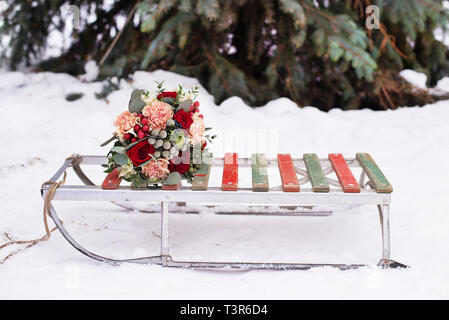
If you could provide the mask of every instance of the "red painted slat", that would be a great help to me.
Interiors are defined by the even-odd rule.
[[[222,191],[236,191],[238,188],[238,153],[226,153],[224,159],[223,175],[222,182]]]
[[[360,187],[353,175],[344,158],[342,154],[329,154],[329,161],[330,161],[344,192],[347,193],[360,193]]]
[[[300,188],[296,172],[293,164],[292,159],[290,154],[278,154],[278,165],[280,172],[282,182],[283,192],[299,192]]]
[[[179,190],[181,187],[181,182],[180,182],[177,184],[172,185],[164,184],[162,186],[162,190]]]
[[[102,184],[102,189],[110,190],[114,190],[119,188],[120,182],[121,184],[122,179],[123,178],[119,177],[119,173],[118,169],[115,169],[109,173],[108,174]]]

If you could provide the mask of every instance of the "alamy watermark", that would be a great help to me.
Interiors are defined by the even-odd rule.
[[[79,30],[80,28],[80,8],[76,5],[70,5],[68,11],[69,14],[72,14],[73,18],[73,28]]]
[[[367,29],[371,30],[374,29],[380,29],[380,9],[378,6],[374,5],[368,5],[365,10],[365,14],[367,15],[365,23]],[[68,9],[68,13],[72,15],[73,21],[73,28],[79,30],[80,28],[80,10],[79,6],[75,5],[70,5]]]
[[[375,29],[380,29],[380,9],[378,6],[374,5],[369,5],[371,6],[366,7],[365,12],[367,16],[365,22],[366,28],[370,30]]]
[[[75,290],[79,289],[81,280],[80,271],[80,270],[77,266],[69,265],[65,270],[66,275],[67,275],[65,283],[65,288],[69,290]]]

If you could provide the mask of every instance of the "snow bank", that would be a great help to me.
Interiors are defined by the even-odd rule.
[[[58,232],[49,240],[16,256],[0,267],[0,298],[325,298],[449,298],[449,214],[448,190],[449,154],[449,102],[440,102],[420,108],[404,108],[394,111],[376,112],[369,110],[350,111],[332,110],[326,113],[310,107],[301,109],[288,99],[282,98],[256,109],[249,108],[239,98],[233,97],[216,106],[211,95],[201,88],[200,107],[206,121],[220,136],[211,148],[218,157],[226,151],[235,151],[244,156],[256,151],[265,152],[272,156],[278,152],[288,152],[296,156],[313,151],[323,157],[332,152],[340,152],[348,156],[363,151],[370,152],[394,186],[391,216],[392,252],[395,259],[413,267],[407,270],[380,270],[375,267],[381,252],[380,228],[376,208],[368,206],[336,206],[332,217],[243,217],[217,216],[203,208],[202,215],[170,215],[171,251],[175,258],[225,260],[369,263],[371,267],[346,272],[330,269],[290,272],[255,271],[251,272],[210,272],[127,265],[112,267],[89,260],[73,250]],[[10,237],[16,239],[32,239],[42,235],[42,201],[38,191],[41,183],[49,178],[66,157],[72,153],[89,154],[105,154],[106,149],[98,146],[113,132],[112,120],[126,107],[132,88],[152,88],[155,80],[165,80],[168,88],[181,84],[186,87],[198,85],[198,80],[162,71],[135,73],[133,82],[121,81],[119,90],[111,94],[106,101],[96,99],[93,93],[101,91],[101,83],[84,83],[66,74],[40,73],[35,74],[7,73],[0,74],[0,118],[0,145],[2,152],[0,159],[0,204],[0,244]],[[95,252],[114,257],[126,257],[159,254],[159,215],[125,211],[109,203],[81,203],[54,203],[65,225],[83,245]],[[242,169],[239,173],[240,185],[250,187],[250,172]],[[100,167],[87,170],[97,184],[104,176]],[[84,97],[73,102],[66,101],[65,96],[72,92],[82,92]],[[211,185],[220,185],[221,172],[212,170]],[[279,174],[274,170],[269,172],[271,185],[279,185]],[[67,183],[79,183],[70,170]]]
[[[400,76],[404,78],[407,81],[417,87],[422,89],[426,89],[427,76],[423,73],[420,73],[416,71],[408,69],[407,69],[400,72]]]
[[[435,88],[444,91],[449,92],[449,77],[445,77],[443,78],[437,82],[437,84]]]
[[[95,61],[93,60],[87,61],[84,67],[85,71],[85,74],[80,75],[80,79],[83,81],[90,82],[95,80],[98,76],[99,72],[99,68]]]

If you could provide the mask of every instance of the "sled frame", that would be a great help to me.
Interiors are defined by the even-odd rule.
[[[317,267],[331,267],[345,270],[368,266],[368,264],[282,263],[214,262],[186,261],[177,261],[171,257],[169,249],[169,209],[168,204],[172,202],[209,203],[234,203],[268,205],[309,206],[338,204],[377,205],[380,220],[382,244],[382,254],[378,266],[382,268],[406,268],[407,266],[391,260],[390,237],[390,212],[391,194],[375,192],[370,181],[365,181],[366,175],[363,169],[359,181],[361,193],[344,193],[338,181],[327,177],[329,184],[338,188],[325,193],[317,193],[309,189],[302,188],[300,193],[291,193],[283,192],[280,187],[270,187],[268,192],[253,192],[251,188],[240,188],[235,192],[223,191],[219,188],[209,187],[207,191],[194,191],[187,186],[175,191],[158,189],[150,190],[133,190],[129,187],[120,187],[116,190],[104,190],[94,184],[83,171],[80,165],[99,165],[107,162],[107,158],[103,156],[82,156],[75,154],[73,158],[68,158],[50,180],[55,182],[71,166],[76,174],[85,185],[62,185],[56,190],[53,200],[58,201],[109,201],[123,208],[128,208],[122,203],[131,202],[161,202],[161,242],[160,255],[147,257],[117,260],[97,255],[81,246],[64,227],[53,206],[50,203],[50,215],[56,226],[68,242],[81,253],[92,259],[113,265],[124,263],[150,264],[171,267],[205,269],[240,270],[264,269],[275,270],[305,270]],[[304,177],[298,180],[301,186],[309,181],[303,158],[293,158],[296,172]],[[326,175],[334,171],[328,159],[320,158],[320,162]],[[239,167],[251,167],[251,158],[239,158]],[[346,159],[348,167],[360,167],[358,161],[354,158]],[[213,158],[212,167],[223,166],[224,158]],[[277,166],[277,159],[267,159],[267,167]],[[45,198],[49,185],[42,185],[41,194]],[[260,215],[257,213],[250,212],[241,214],[250,215]]]

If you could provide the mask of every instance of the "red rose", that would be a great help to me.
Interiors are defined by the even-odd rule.
[[[188,113],[182,109],[176,113],[173,118],[175,120],[179,122],[184,129],[189,129],[193,121],[191,113]]]
[[[168,97],[176,99],[177,97],[177,92],[171,92],[165,91],[161,93],[156,97],[160,100],[163,98]]]
[[[202,146],[202,149],[200,150],[205,150],[203,149],[207,146],[207,142],[205,141]]]
[[[139,142],[129,150],[128,149],[127,154],[130,159],[134,165],[134,166],[138,166],[151,159],[150,153],[151,154],[153,154],[155,150],[153,146],[148,143],[148,140],[144,140]]]
[[[170,162],[168,168],[170,172],[177,172],[181,174],[181,175],[186,172],[190,169],[190,151],[184,151],[186,152],[179,151],[178,156],[173,158]]]
[[[187,172],[190,168],[190,163],[185,164],[181,162],[182,163],[176,164],[174,164],[171,160],[168,167],[168,168],[170,172],[177,172],[182,175],[183,173]]]

